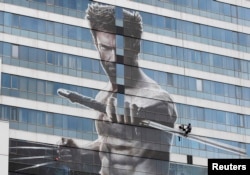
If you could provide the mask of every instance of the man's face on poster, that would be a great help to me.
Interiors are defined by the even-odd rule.
[[[108,33],[97,31],[95,37],[96,35],[96,46],[99,53],[101,59],[101,63],[104,69],[109,77],[111,82],[114,83],[116,78],[116,64],[115,66],[116,58],[116,52],[115,54],[116,48],[116,36],[117,35]]]

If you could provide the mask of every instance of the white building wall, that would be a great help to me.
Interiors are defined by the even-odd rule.
[[[9,152],[9,123],[5,121],[1,121],[0,119],[0,130],[1,128],[0,137],[0,144],[0,174],[3,175],[8,175],[8,168]]]

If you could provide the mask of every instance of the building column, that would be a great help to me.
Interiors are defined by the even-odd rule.
[[[0,126],[1,130],[0,135],[0,143],[1,141],[0,148],[0,165],[1,175],[8,175],[8,168],[9,162],[8,164],[9,156],[9,123],[6,121],[4,121],[0,120]]]

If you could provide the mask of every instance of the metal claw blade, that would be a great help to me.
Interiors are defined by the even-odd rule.
[[[43,166],[49,165],[50,164],[54,164],[58,162],[53,162],[55,161],[51,162],[50,162],[38,164],[33,166],[28,166],[30,167],[22,168],[15,171],[21,171],[29,169],[37,168]]]
[[[33,147],[29,146],[18,146],[16,147],[8,147],[11,149],[35,149],[40,150],[38,149],[49,150],[55,150],[59,148],[44,147],[39,147],[31,146]]]
[[[11,158],[11,160],[23,160],[36,159],[50,158],[53,158],[53,156],[32,156],[28,157],[23,157],[15,158]]]

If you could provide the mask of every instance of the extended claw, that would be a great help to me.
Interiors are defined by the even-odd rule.
[[[37,165],[26,167],[27,168],[22,168],[15,171],[21,171],[29,169],[32,169],[44,166],[51,164],[55,164],[55,162],[46,162],[48,163],[35,164]]]
[[[29,157],[23,157],[15,158],[11,158],[11,160],[23,160],[36,159],[40,159],[51,158],[54,156],[33,156]]]
[[[16,147],[10,147],[10,149],[35,149],[40,150],[38,149],[49,150],[54,150],[58,148],[46,147],[42,147],[28,146],[18,146]]]

